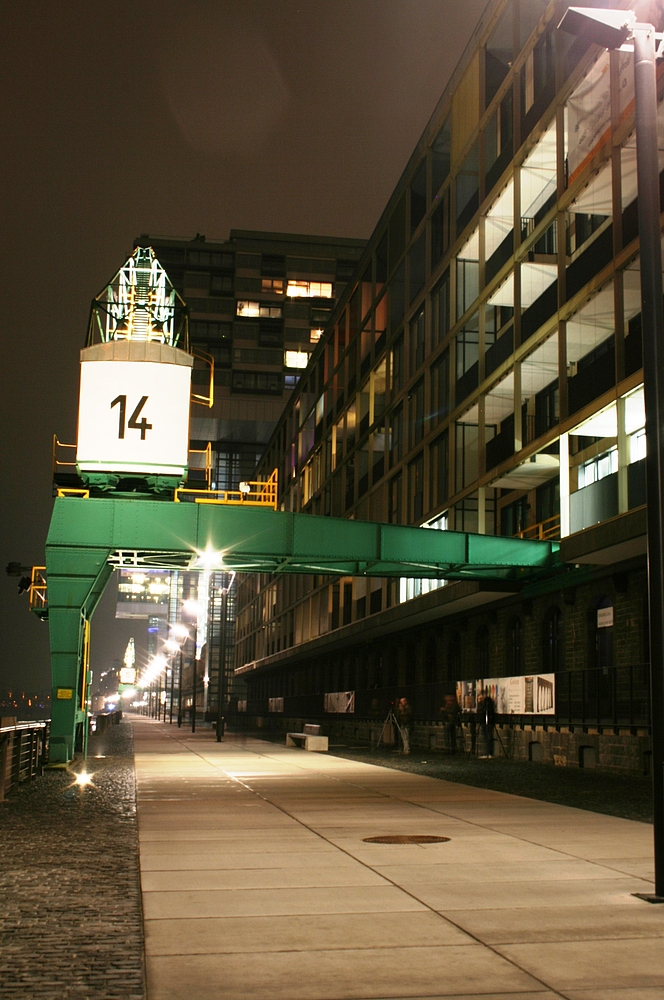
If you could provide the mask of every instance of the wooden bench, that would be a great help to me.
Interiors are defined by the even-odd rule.
[[[328,751],[328,737],[320,736],[320,725],[312,724],[305,724],[301,733],[286,733],[286,747],[302,746],[306,751]]]

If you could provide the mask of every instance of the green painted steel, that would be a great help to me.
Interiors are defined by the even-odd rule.
[[[51,759],[66,761],[73,756],[77,724],[82,723],[80,684],[84,622],[91,617],[114,568],[108,561],[120,551],[155,565],[192,567],[201,552],[222,553],[222,561],[214,567],[247,572],[294,573],[359,576],[528,581],[561,569],[557,542],[541,542],[279,512],[267,508],[157,501],[110,497],[97,499],[56,498],[46,545],[46,561],[53,686],[53,722],[51,732]],[[57,699],[57,689],[73,689],[73,699]]]

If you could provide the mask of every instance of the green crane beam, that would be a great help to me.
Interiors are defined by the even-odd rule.
[[[51,733],[51,759],[67,761],[74,753],[76,726],[84,721],[82,664],[85,624],[91,617],[115,566],[155,566],[222,569],[246,572],[322,574],[328,575],[526,581],[562,568],[556,541],[543,542],[357,521],[275,511],[267,507],[167,502],[114,497],[89,499],[66,497],[56,499],[46,544],[46,561],[53,689],[53,717]]]

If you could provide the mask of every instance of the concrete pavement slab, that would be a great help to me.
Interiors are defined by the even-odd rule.
[[[651,1000],[647,993],[611,997],[605,989],[660,989],[664,984],[656,952],[664,936],[664,908],[650,907],[630,894],[651,889],[652,831],[647,825],[325,755],[315,755],[233,735],[216,745],[207,731],[185,738],[167,726],[144,720],[135,723],[139,834],[150,1000],[217,1000],[222,984],[224,1000],[280,1000],[413,1000],[426,997],[540,1000],[577,990],[578,1000],[630,1000]],[[415,833],[448,836],[450,841],[434,846],[365,844],[366,836]]]

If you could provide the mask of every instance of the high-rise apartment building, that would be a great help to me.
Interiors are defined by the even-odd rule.
[[[281,506],[286,510],[535,539],[559,539],[567,571],[532,584],[243,576],[238,592],[237,674],[248,682],[247,719],[324,717],[325,694],[354,691],[354,716],[326,716],[356,735],[399,694],[407,694],[416,709],[416,740],[428,747],[436,739],[444,696],[480,679],[555,675],[556,702],[549,716],[501,710],[515,753],[575,765],[648,767],[648,684],[645,505],[645,448],[632,54],[606,51],[555,29],[566,5],[542,0],[492,0],[436,108],[274,432],[258,469],[263,476],[278,467]],[[638,19],[664,23],[662,3],[636,3]]]
[[[214,405],[210,407],[193,404],[191,414],[190,477],[204,475],[204,466],[210,461],[209,480],[211,488],[237,490],[241,481],[252,480],[257,463],[286,404],[304,371],[335,305],[353,273],[366,244],[364,240],[240,230],[232,230],[227,240],[208,239],[198,233],[192,240],[141,234],[133,246],[150,246],[188,307],[190,346],[214,359]],[[199,671],[198,706],[216,709],[221,607],[220,588],[229,584],[227,574],[213,573],[208,598],[195,654],[206,661]],[[232,660],[235,624],[235,591],[231,589],[227,603],[227,620],[224,632],[229,694],[233,689]],[[181,599],[197,602],[199,574],[179,573],[172,586]],[[194,390],[204,398],[209,392],[209,367],[197,363],[192,375]],[[184,703],[191,704],[193,651],[187,660]],[[184,614],[195,632],[196,613]],[[209,651],[201,650],[200,635],[209,646]]]

